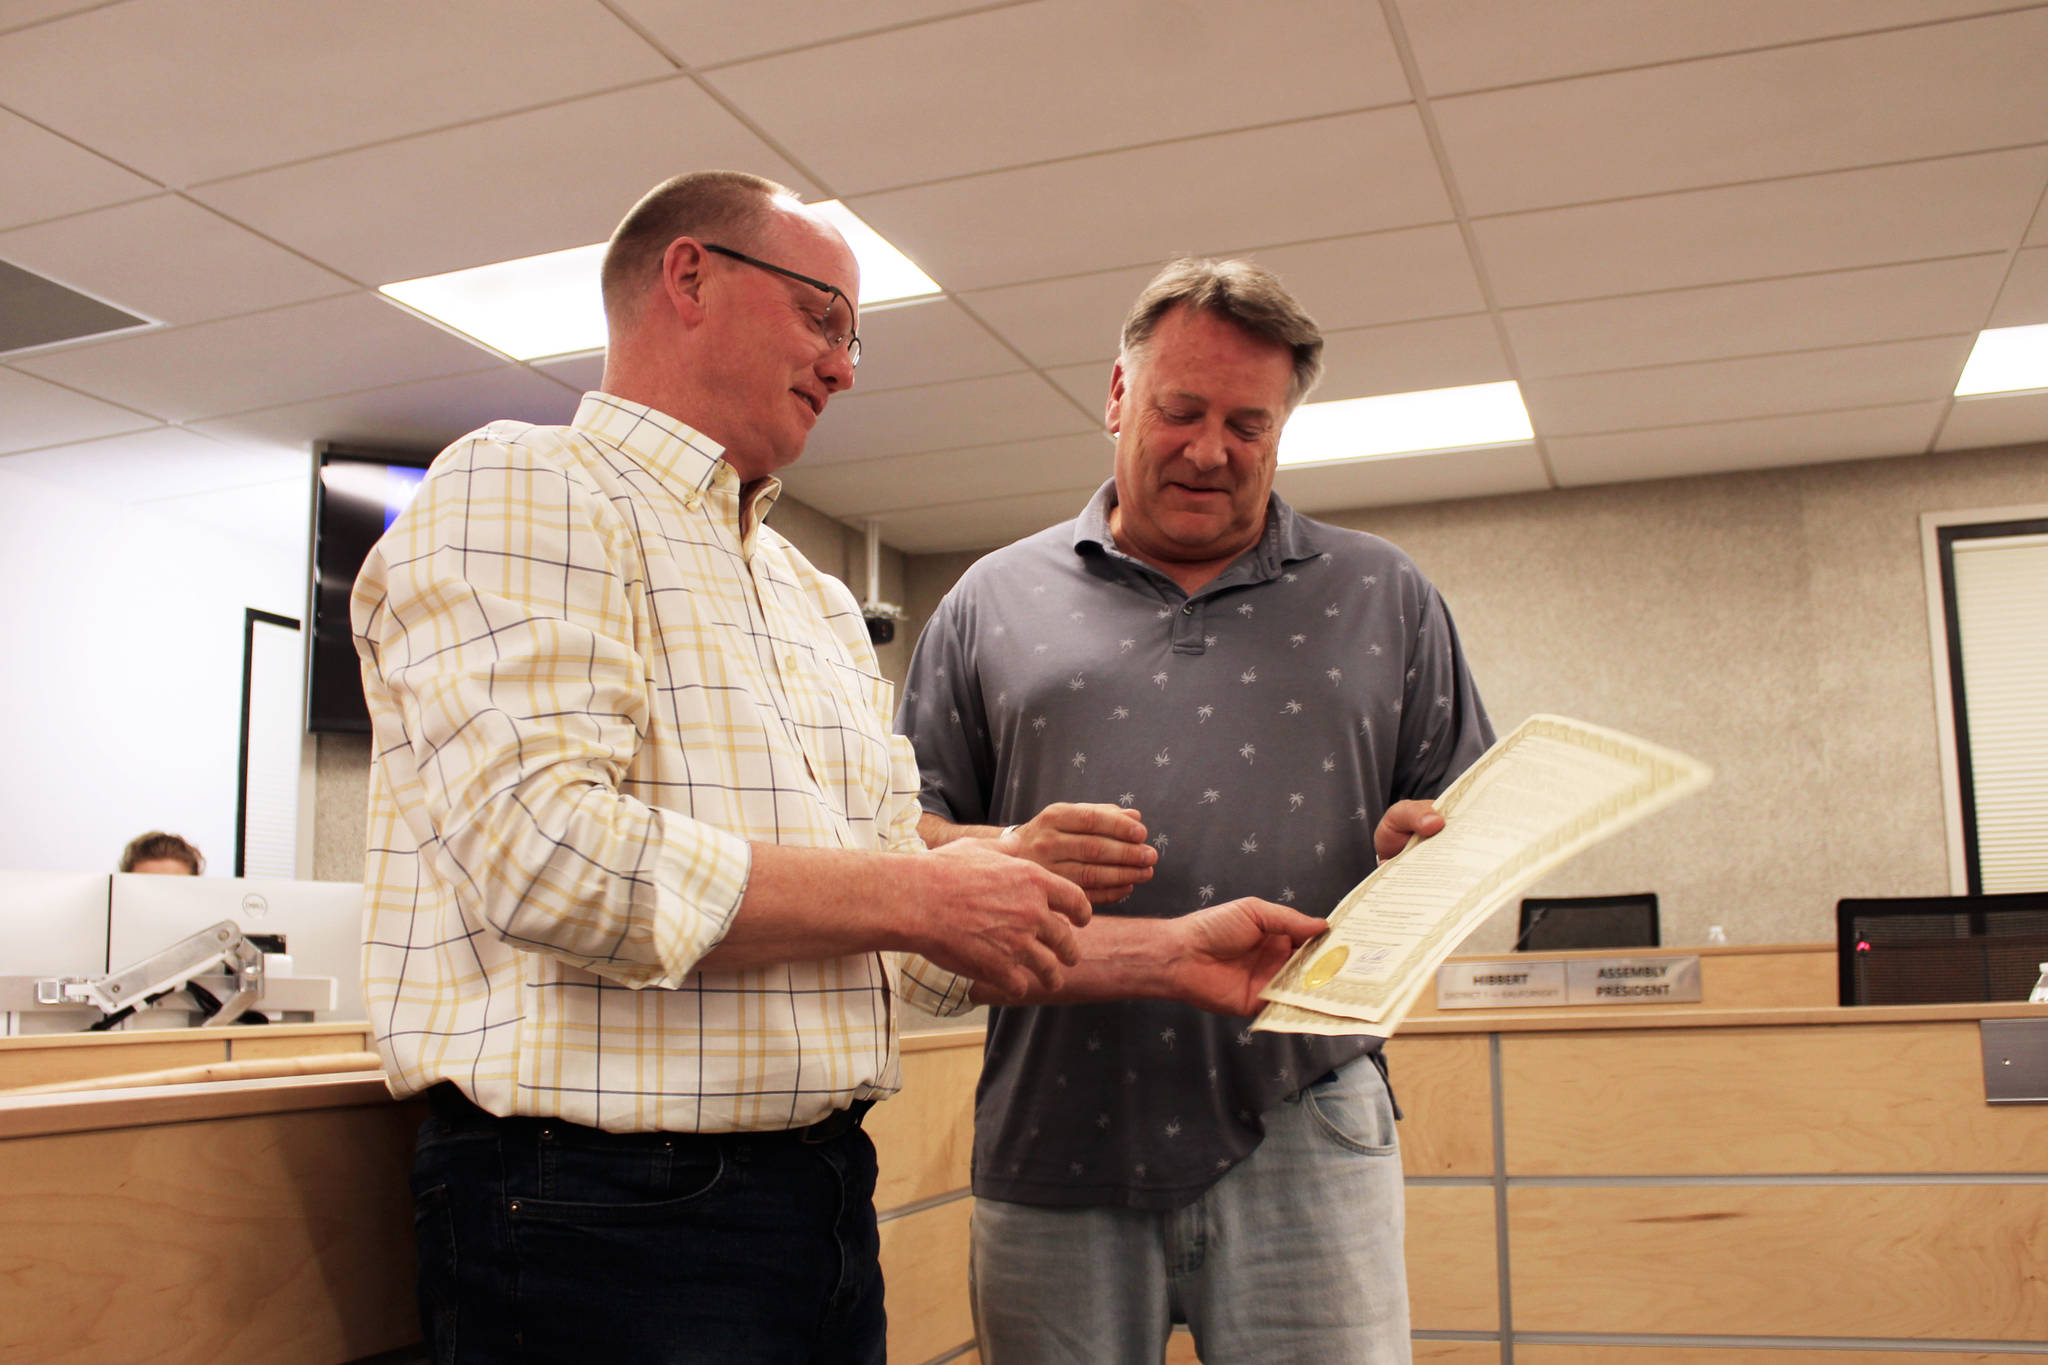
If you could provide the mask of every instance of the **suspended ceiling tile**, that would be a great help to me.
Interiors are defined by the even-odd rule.
[[[580,394],[601,388],[605,357],[603,351],[593,354],[573,356],[557,360],[531,362],[531,367],[566,385]]]
[[[863,310],[859,319],[862,353],[855,393],[865,393],[1015,372],[1026,368],[1023,360],[950,299],[939,298]]]
[[[805,502],[840,517],[858,518],[918,507],[946,506],[983,499],[1018,496],[1054,488],[1098,484],[1112,474],[1114,445],[1101,434],[1055,437],[969,450],[942,451],[813,465],[801,461],[784,475],[791,492]]]
[[[962,295],[962,303],[1038,366],[1053,366],[1110,359],[1117,355],[1122,322],[1137,296],[1159,268],[1157,263],[1110,271],[971,292]]]
[[[940,508],[924,507],[877,516],[883,542],[913,555],[1000,547],[1075,517],[1099,485],[1099,480],[1069,488],[1051,489],[1009,498],[981,499]]]
[[[2041,72],[2048,67],[2048,8],[1985,18],[1439,100],[1433,106],[1451,166],[1470,212],[1477,216],[2048,141],[2048,105]]]
[[[1157,142],[1405,102],[1410,95],[1377,7],[1346,0],[1213,0],[1197,6],[1166,0],[1041,0],[804,50],[711,72],[709,81],[753,116],[779,144],[801,149],[807,163],[840,191],[849,194]],[[914,79],[863,79],[864,73],[914,73]],[[1133,184],[1126,192],[1147,195],[1152,187]]]
[[[373,295],[359,294],[34,356],[17,363],[17,367],[171,421],[190,421],[429,377],[491,369],[503,363],[477,347],[405,313]]]
[[[1473,315],[1325,333],[1324,376],[1308,400],[1316,402],[1497,382],[1511,378],[1490,316]],[[1112,369],[1111,360],[1047,369],[1047,376],[1092,415],[1104,411]]]
[[[2006,266],[2005,254],[1669,292],[1505,311],[1504,318],[1523,375],[1531,378],[1858,344],[1973,331],[1988,314]]]
[[[1584,434],[1883,405],[1906,400],[1938,400],[1952,393],[1975,336],[1966,335],[1529,381],[1523,392],[1535,429],[1545,436]]]
[[[1531,5],[1527,0],[1399,0],[1399,8],[1427,90],[1436,95],[1680,60],[1850,34],[2010,8],[2010,0],[1770,0],[1575,0]]]
[[[1533,444],[1518,444],[1395,456],[1345,463],[1283,469],[1276,475],[1275,488],[1296,509],[1312,514],[1360,507],[1383,506],[1540,491],[1550,487]]]
[[[2030,248],[2017,253],[1987,327],[2003,327],[2048,323],[2048,248]]]
[[[0,33],[103,4],[106,0],[0,0]]]
[[[560,425],[573,417],[579,393],[518,366],[502,365],[492,370],[261,410],[196,424],[195,429],[224,438],[308,447],[313,441],[326,440],[408,450],[429,456],[469,432],[498,419]]]
[[[2004,250],[2017,242],[2048,181],[2048,149],[2031,148],[1481,219],[1472,227],[1498,302],[1508,307]]]
[[[788,164],[690,81],[680,77],[205,186],[194,197],[345,274],[374,285],[602,241],[648,189],[682,171],[713,166],[741,166],[809,193],[812,187]]]
[[[850,396],[833,399],[807,443],[804,460],[816,464],[993,444],[1091,430],[1091,425],[1059,391],[1035,373],[1022,373],[865,394],[856,389]]]
[[[7,414],[0,424],[0,454],[132,432],[157,425],[154,420],[11,369],[0,367],[0,412]]]
[[[1492,317],[1482,314],[1325,333],[1325,376],[1310,398],[1314,402],[1496,382],[1512,378]]]
[[[1457,227],[1444,224],[1235,253],[1271,269],[1326,333],[1371,324],[1476,312],[1484,303]],[[1123,319],[1158,267],[1146,266],[974,292],[963,300],[1036,364],[1054,366],[1115,358]]]
[[[2048,245],[2048,206],[2044,206],[2042,210],[2038,210],[2025,240],[2025,246]]]
[[[266,0],[136,0],[0,36],[0,85],[11,108],[170,185],[183,185],[488,116],[667,74],[673,66],[601,5],[509,4],[493,0],[354,0],[346,6],[279,4]]]
[[[7,169],[0,177],[0,226],[11,226],[54,218],[160,192],[159,185],[6,110],[0,108],[0,165]]]
[[[0,257],[139,314],[176,326],[354,291],[357,286],[177,195],[160,196],[0,234]]]
[[[1098,430],[1106,433],[1106,406],[1114,362],[1106,360],[1047,369],[1044,374],[1075,402],[1077,406],[1095,417]]]
[[[1325,332],[1481,311],[1485,304],[1461,233],[1454,224],[1443,224],[1260,249],[1244,254],[1279,275],[1286,287]]]
[[[615,6],[639,24],[669,51],[694,67],[700,67],[937,19],[953,13],[986,8],[986,4],[951,0],[865,0],[856,6],[841,0],[784,0],[774,5],[738,5],[726,0],[623,0]],[[851,99],[855,92],[849,83],[841,92]]]
[[[303,470],[309,457],[305,451],[219,440],[181,428],[160,427],[140,432],[0,458],[0,471],[22,474],[118,503],[133,503],[289,478]]]
[[[854,392],[859,396],[890,389],[1016,372],[1024,369],[1024,362],[950,300],[942,298],[864,311],[859,323],[864,352]],[[533,363],[533,367],[581,392],[600,387],[605,355],[598,353]]]
[[[1153,146],[849,199],[851,207],[949,289],[968,291],[1057,276],[1158,264],[1177,255],[1235,253],[1277,241],[1300,241],[1449,220],[1450,211],[1438,170],[1413,108],[1399,108]],[[1262,177],[1244,193],[1220,192],[1217,168],[1295,165],[1309,147],[1316,149],[1315,174]]]
[[[1936,442],[1935,450],[1944,452],[2048,441],[2048,389],[2014,393],[1957,398]]]
[[[1927,448],[1946,404],[1934,401],[1832,413],[1820,413],[1612,434],[1549,438],[1544,445],[1562,487],[1758,469],[1920,453]]]

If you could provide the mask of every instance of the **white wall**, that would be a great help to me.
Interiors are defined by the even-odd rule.
[[[275,487],[249,508],[245,531],[222,528],[222,500],[127,504],[0,469],[0,706],[0,868],[112,870],[127,839],[152,827],[179,832],[202,848],[213,874],[232,873],[244,608],[254,607],[293,618],[304,616],[306,574],[304,478]]]

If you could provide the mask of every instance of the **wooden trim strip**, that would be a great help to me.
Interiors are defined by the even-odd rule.
[[[336,1074],[381,1069],[381,1060],[375,1052],[352,1052],[303,1055],[216,1062],[143,1072],[116,1074],[76,1080],[0,1089],[0,1096],[22,1096],[46,1094],[76,1094],[81,1092],[320,1074]]]
[[[0,1139],[127,1128],[296,1111],[389,1105],[394,1101],[380,1071],[302,1076],[19,1097],[0,1096]]]
[[[1640,1007],[1624,1006],[1608,1010],[1550,1009],[1494,1012],[1474,1010],[1404,1022],[1396,1036],[1528,1032],[1626,1031],[1672,1028],[1712,1028],[1799,1025],[1851,1025],[2029,1018],[2048,1018],[2048,1006],[2025,1002],[1977,1002],[1938,1005],[1841,1007],[1831,1006],[1722,1010],[1673,1006]]]

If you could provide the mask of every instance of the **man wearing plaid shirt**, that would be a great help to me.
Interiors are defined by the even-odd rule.
[[[729,171],[670,180],[640,201],[613,235],[602,274],[610,337],[604,380],[565,428],[496,422],[451,445],[365,564],[351,609],[374,731],[366,891],[366,1002],[393,1092],[430,1097],[414,1169],[423,1324],[437,1360],[881,1361],[883,1318],[872,1195],[875,1158],[859,1116],[899,1085],[893,996],[948,1013],[975,1001],[1166,995],[1237,1013],[1318,921],[1251,899],[1172,921],[1090,921],[1089,905],[1147,877],[1152,851],[1111,836],[1115,811],[1070,813],[1063,866],[1092,890],[1017,856],[1017,835],[922,849],[915,759],[889,729],[890,698],[853,597],[762,523],[813,424],[855,377],[857,263],[838,233],[778,185]]]

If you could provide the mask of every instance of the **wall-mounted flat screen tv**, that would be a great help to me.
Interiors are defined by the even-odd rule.
[[[370,728],[350,626],[349,601],[354,580],[371,547],[411,501],[435,452],[365,449],[323,442],[316,446],[308,680],[307,727],[310,732],[369,734]]]

